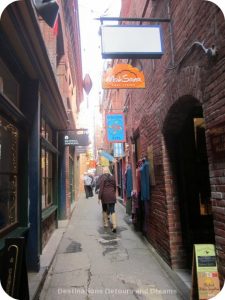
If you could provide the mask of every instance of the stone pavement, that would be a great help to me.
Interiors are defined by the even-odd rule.
[[[53,262],[40,295],[40,300],[58,300],[83,299],[87,300],[108,299],[124,299],[131,300],[135,299],[168,300],[173,300],[182,299],[178,291],[168,275],[150,251],[148,247],[141,237],[125,221],[125,211],[123,206],[118,202],[116,206],[118,229],[116,234],[111,233],[110,228],[104,229],[102,222],[101,206],[97,202],[97,196],[87,199],[81,197],[78,202],[77,206],[74,210],[72,217],[63,235]]]

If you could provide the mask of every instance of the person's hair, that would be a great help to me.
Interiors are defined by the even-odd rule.
[[[110,174],[111,176],[111,173],[108,167],[103,167],[103,174]]]

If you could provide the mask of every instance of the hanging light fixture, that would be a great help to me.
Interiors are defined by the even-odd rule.
[[[34,5],[38,13],[45,21],[49,26],[53,28],[56,21],[59,9],[59,4],[58,6],[57,0],[33,0]]]
[[[89,74],[86,74],[83,80],[83,88],[85,91],[88,96],[90,92],[92,87],[92,81]]]

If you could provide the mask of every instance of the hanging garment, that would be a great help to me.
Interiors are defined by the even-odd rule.
[[[137,221],[137,216],[138,202],[137,193],[136,191],[132,191],[132,199],[131,197],[132,201],[132,223],[136,225]]]
[[[143,165],[142,165],[140,170],[141,174],[141,200],[144,201],[149,201],[150,199],[150,179],[149,166],[149,162],[146,160],[145,159]]]
[[[126,201],[126,213],[129,215],[131,215],[132,211],[132,204],[131,195],[133,187],[133,184],[132,179],[133,181],[132,174],[132,170],[130,165],[128,165],[125,174],[125,185]]]
[[[131,198],[131,193],[133,189],[132,174],[132,170],[130,166],[128,165],[127,169],[125,173],[126,181],[126,194],[127,198]]]

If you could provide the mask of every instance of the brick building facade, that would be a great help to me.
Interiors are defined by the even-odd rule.
[[[0,258],[1,260],[6,238],[11,237],[26,237],[27,256],[28,268],[34,271],[40,270],[40,256],[50,237],[58,225],[58,220],[69,218],[74,205],[75,196],[78,192],[79,184],[79,156],[75,151],[75,146],[65,146],[64,138],[68,131],[75,131],[79,107],[83,97],[78,6],[77,1],[39,1],[31,0],[14,2],[5,9],[0,19],[0,150]],[[41,10],[38,4],[42,5]]]
[[[121,105],[124,109],[127,128],[127,141],[130,149],[127,153],[134,166],[137,159],[147,156],[149,147],[153,147],[154,167],[154,181],[151,185],[151,195],[147,225],[147,238],[167,263],[174,269],[191,268],[193,244],[198,243],[215,243],[218,265],[221,278],[225,276],[225,183],[225,156],[223,140],[225,136],[223,132],[225,117],[225,67],[224,63],[225,59],[225,24],[223,15],[218,7],[207,1],[192,0],[188,1],[183,0],[135,1],[123,0],[122,5],[121,17],[170,18],[171,22],[161,24],[163,31],[164,55],[160,60],[114,60],[114,64],[120,62],[126,62],[143,69],[147,87],[143,90],[116,90],[116,98],[121,100]],[[212,141],[216,133],[220,134],[213,147]],[[104,102],[111,101],[106,95]],[[213,55],[216,46],[216,56]]]

